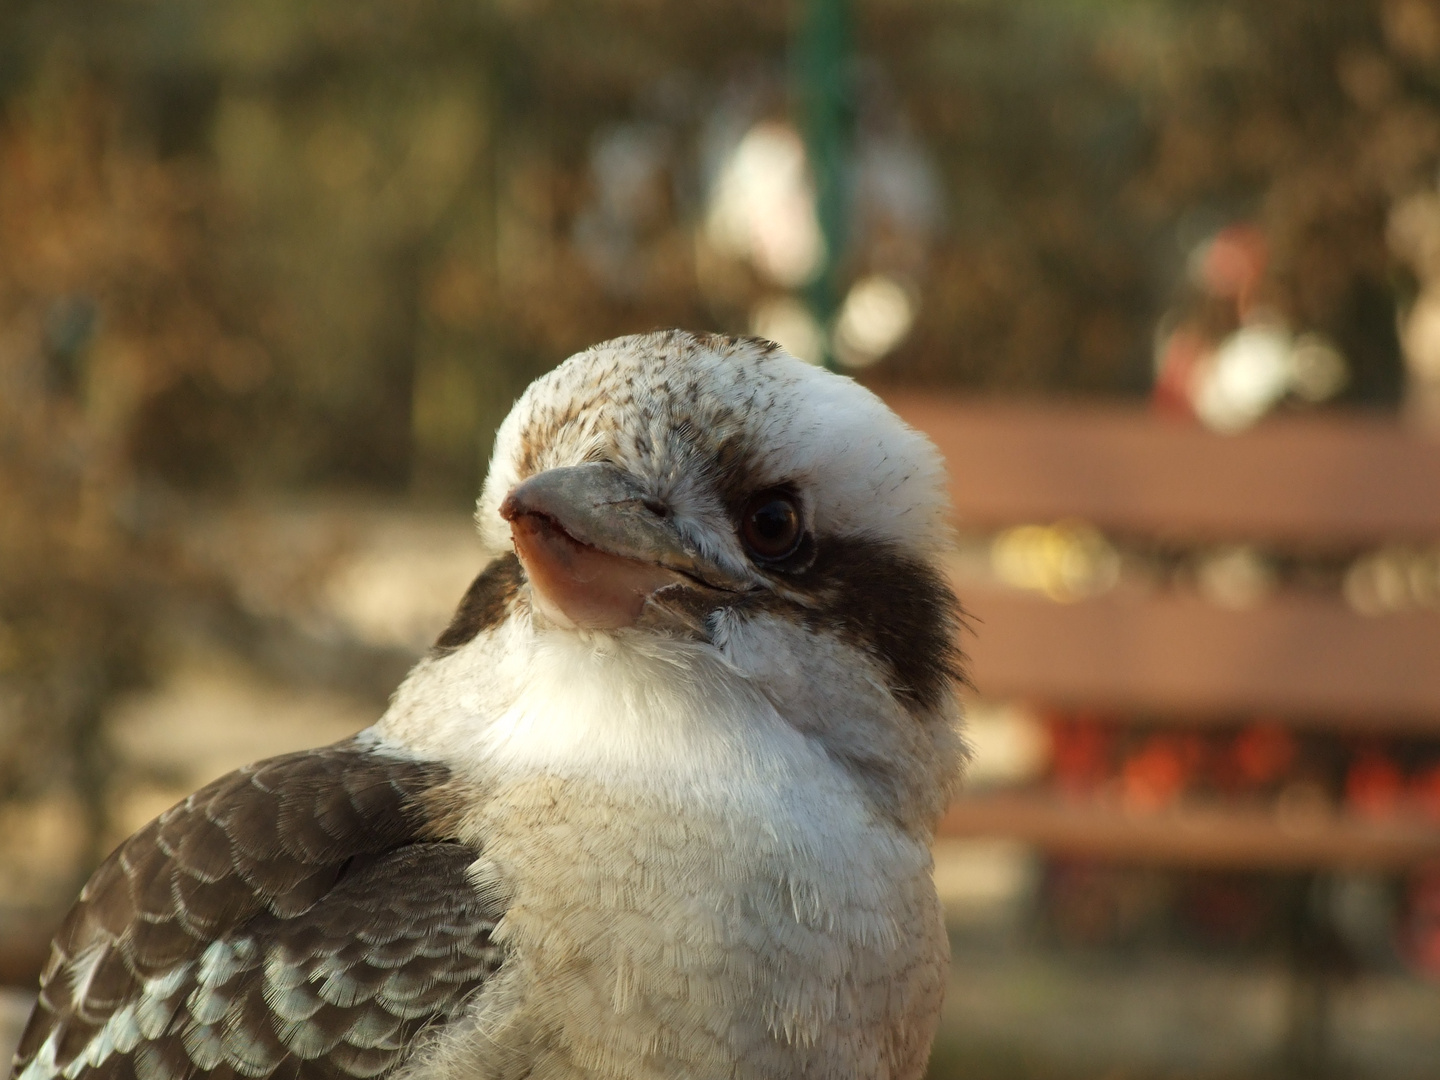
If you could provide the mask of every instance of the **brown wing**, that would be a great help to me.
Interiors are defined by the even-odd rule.
[[[17,1052],[13,1075],[22,1079],[180,1080],[185,1077],[326,1078],[381,1076],[398,1065],[422,1028],[449,1020],[501,961],[489,935],[504,908],[496,888],[482,893],[466,874],[477,852],[433,835],[417,797],[448,779],[444,767],[380,754],[355,741],[274,759],[234,772],[192,795],[127,841],[96,871],[60,930],[41,980],[40,997]]]

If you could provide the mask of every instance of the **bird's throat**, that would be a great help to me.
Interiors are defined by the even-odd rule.
[[[524,513],[510,521],[514,545],[531,585],[536,610],[551,621],[568,628],[613,629],[631,626],[639,619],[648,598],[658,590],[685,580],[677,572],[652,564],[608,553],[574,539],[552,519],[543,515]]]

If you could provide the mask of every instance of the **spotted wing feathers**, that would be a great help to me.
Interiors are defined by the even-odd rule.
[[[489,935],[504,908],[496,890],[478,891],[468,872],[477,852],[432,834],[419,797],[447,779],[441,767],[379,754],[353,742],[262,762],[224,777],[188,798],[131,838],[96,871],[56,937],[37,1005],[16,1055],[16,1080],[180,1080],[187,1077],[328,1078],[383,1076],[401,1062],[421,1029],[448,1020],[501,961]]]

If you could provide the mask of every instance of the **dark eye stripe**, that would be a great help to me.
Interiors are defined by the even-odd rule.
[[[928,565],[903,555],[893,544],[861,537],[806,537],[813,560],[785,579],[785,590],[793,600],[767,591],[749,594],[741,602],[742,609],[776,611],[812,629],[835,633],[871,653],[889,669],[893,691],[905,702],[924,708],[938,707],[954,682],[964,682],[964,658],[959,642],[964,613],[946,578]]]

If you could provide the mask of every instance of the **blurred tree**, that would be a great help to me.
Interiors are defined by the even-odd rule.
[[[148,616],[170,576],[132,464],[138,419],[151,403],[188,377],[224,380],[250,362],[253,345],[223,329],[230,313],[212,290],[204,235],[209,186],[201,175],[160,166],[147,155],[126,149],[119,113],[101,81],[58,58],[42,69],[28,93],[10,97],[0,123],[0,413],[0,646],[0,797],[47,808],[70,854],[69,874],[78,874],[94,863],[106,838],[107,750],[101,726],[102,707],[112,694],[143,679]],[[38,891],[65,894],[74,888],[61,858],[59,878]]]

